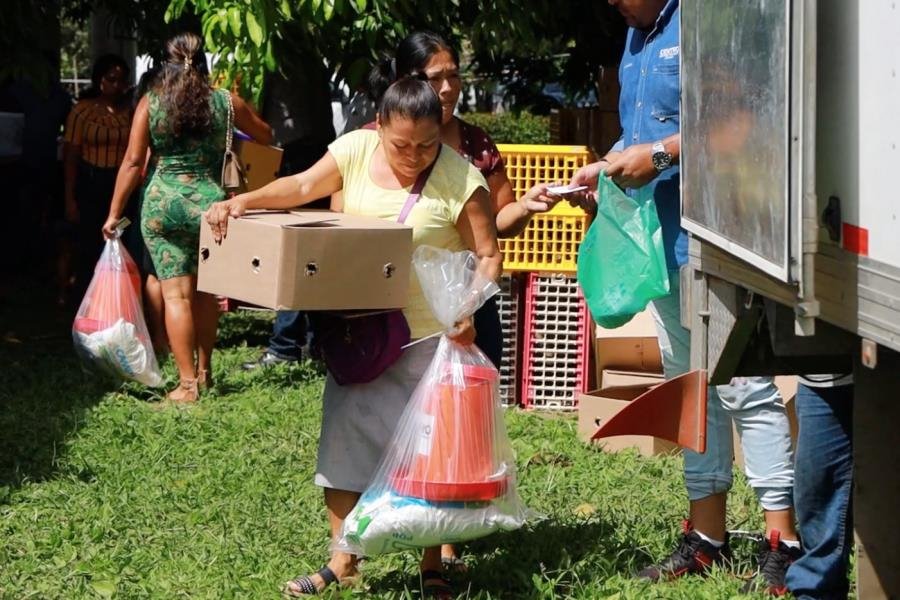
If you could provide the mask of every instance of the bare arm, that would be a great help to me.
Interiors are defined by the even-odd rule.
[[[239,129],[252,137],[257,142],[267,145],[271,144],[273,140],[273,130],[251,107],[247,102],[235,94],[232,94],[232,101],[234,109],[234,122]]]
[[[140,183],[142,176],[142,172],[147,160],[149,144],[149,113],[146,95],[138,104],[132,122],[128,144],[123,161],[118,171],[112,199],[107,220],[103,227],[103,233],[108,239],[114,235],[115,224],[119,220],[130,197]]]
[[[307,170],[297,174],[279,178],[257,190],[238,195],[231,199],[213,204],[206,214],[206,218],[212,229],[217,243],[227,235],[228,218],[242,216],[248,209],[282,209],[300,206],[322,197],[328,196],[342,189],[342,178],[336,161],[329,151],[320,160]]]
[[[456,223],[457,230],[468,248],[480,259],[477,269],[477,274],[494,281],[498,281],[502,272],[502,256],[498,247],[494,214],[488,193],[480,187],[465,205]],[[472,316],[457,324],[456,329],[450,337],[455,341],[464,345],[474,343],[475,333]]]

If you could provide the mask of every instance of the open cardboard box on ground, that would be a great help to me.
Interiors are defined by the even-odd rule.
[[[360,310],[401,308],[406,306],[411,273],[412,228],[392,221],[320,210],[297,210],[293,211],[255,211],[229,221],[226,238],[219,245],[214,242],[210,227],[204,222],[201,227],[198,290],[277,310]]]
[[[648,456],[678,452],[678,446],[671,442],[650,436],[630,435],[605,438],[591,442],[591,437],[601,424],[614,416],[636,398],[662,381],[660,376],[647,376],[641,382],[637,375],[633,375],[630,385],[610,387],[581,394],[579,398],[578,417],[578,430],[579,438],[586,442],[600,444],[606,451],[617,452],[627,448],[636,448],[641,455]]]
[[[661,373],[629,371],[609,369],[600,372],[598,384],[600,389],[604,389],[614,387],[621,387],[639,385],[656,385],[664,382],[666,377]]]
[[[623,326],[615,329],[605,329],[599,326],[595,327],[594,346],[596,371],[598,383],[602,388],[601,375],[604,370],[635,371],[639,372],[662,373],[662,364],[655,323],[649,310],[644,310]]]

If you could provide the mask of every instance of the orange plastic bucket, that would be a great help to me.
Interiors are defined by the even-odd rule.
[[[123,253],[122,262],[126,276],[119,270],[104,262],[99,265],[95,273],[84,310],[75,320],[73,328],[81,333],[88,334],[105,329],[114,324],[120,318],[135,324],[142,322],[141,305],[141,279],[139,271],[133,260]]]
[[[498,374],[494,368],[468,365],[463,367],[463,383],[454,382],[449,369],[445,371],[422,412],[418,444],[409,467],[393,476],[393,488],[402,495],[436,501],[486,501],[504,495],[507,487],[507,475],[499,474],[494,451],[494,403],[493,390]]]

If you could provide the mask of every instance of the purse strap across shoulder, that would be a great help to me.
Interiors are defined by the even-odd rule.
[[[404,224],[414,206],[420,197],[423,190],[432,171],[440,156],[442,146],[439,146],[437,155],[432,163],[424,170],[419,174],[411,189],[406,201],[396,222]]]

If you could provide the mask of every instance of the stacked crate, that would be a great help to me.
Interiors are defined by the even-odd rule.
[[[514,406],[518,404],[519,392],[519,359],[521,347],[518,331],[521,311],[520,304],[520,293],[522,289],[522,277],[517,273],[502,275],[500,283],[501,290],[498,296],[498,305],[502,330],[504,334],[502,360],[499,371],[500,375],[499,387],[501,402],[504,406]]]
[[[508,311],[502,314],[505,338],[505,347],[501,369],[501,395],[505,405],[519,404],[532,409],[574,410],[580,393],[587,390],[589,382],[590,333],[591,329],[589,314],[575,277],[577,252],[589,224],[589,217],[585,212],[562,201],[549,212],[535,215],[524,232],[515,238],[500,241],[506,274],[524,287],[516,302],[511,294],[505,303],[501,292],[501,305],[518,306],[517,318]],[[574,146],[498,145],[516,196],[520,197],[536,184],[553,182],[568,183],[579,168],[593,160],[589,148]],[[519,383],[518,395],[511,402],[509,378],[515,376]]]
[[[588,310],[575,278],[564,274],[529,273],[526,295],[524,334],[523,404],[527,408],[563,410],[577,409],[579,395],[589,388],[590,322]]]

